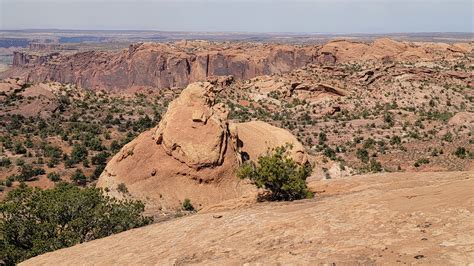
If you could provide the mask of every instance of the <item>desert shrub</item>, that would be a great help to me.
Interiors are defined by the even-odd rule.
[[[3,158],[1,159],[0,160],[0,167],[8,167],[12,164],[10,159],[8,158]]]
[[[57,182],[61,180],[60,175],[56,172],[51,172],[47,174],[47,178],[54,182]]]
[[[390,112],[386,112],[385,114],[384,112],[384,122],[390,127],[394,126],[394,121],[393,116]]]
[[[458,147],[454,153],[454,155],[461,159],[465,159],[468,153],[466,149],[463,147]]]
[[[383,171],[383,169],[381,163],[376,160],[373,157],[370,161],[370,165],[369,165],[371,173],[372,172],[379,172]]]
[[[367,150],[365,149],[358,149],[356,152],[356,157],[362,161],[362,162],[367,163],[369,162],[369,155]]]
[[[418,167],[424,164],[429,164],[430,162],[428,158],[421,158],[417,160],[414,164],[415,167]]]
[[[47,157],[53,158],[56,159],[60,159],[63,155],[63,153],[60,147],[55,146],[47,144],[48,143],[42,143],[41,148],[43,150],[43,154]]]
[[[448,142],[452,142],[453,140],[453,136],[451,132],[447,132],[443,137],[442,140]]]
[[[70,158],[74,165],[75,164],[81,162],[87,157],[88,153],[87,147],[86,147],[83,145],[74,145],[71,154]]]
[[[147,115],[144,116],[139,118],[139,120],[135,122],[133,126],[133,130],[137,132],[142,132],[152,127],[153,126],[153,122],[149,116]]]
[[[14,146],[13,151],[16,154],[26,154],[27,151],[25,147],[20,143],[16,143]]]
[[[323,143],[327,140],[327,136],[324,132],[320,132],[318,135],[318,141],[319,145],[325,144]]]
[[[282,146],[274,149],[273,153],[258,158],[258,165],[251,161],[244,164],[237,172],[237,176],[242,179],[250,179],[257,187],[267,189],[271,192],[270,199],[275,200],[295,200],[312,197],[312,193],[308,189],[306,183],[306,179],[311,173],[311,166],[300,166],[289,156],[287,150],[288,146]]]
[[[87,241],[103,237],[133,228],[139,227],[151,223],[151,218],[142,216],[144,205],[138,201],[120,201],[104,196],[100,190],[92,188],[81,189],[73,185],[60,183],[55,188],[44,190],[22,186],[9,192],[5,199],[0,204],[0,253],[0,257],[7,265],[17,263],[34,256]]]
[[[195,209],[191,202],[191,200],[187,198],[185,198],[182,204],[182,206],[183,210],[188,211],[194,211]]]
[[[36,176],[45,174],[45,170],[41,168],[33,167],[32,165],[28,164],[21,165],[19,176],[18,174],[15,178],[19,181],[28,181],[32,180]]]
[[[129,193],[128,192],[128,189],[124,183],[120,183],[117,187],[117,189],[120,193],[125,194]]]
[[[390,140],[390,144],[393,145],[401,144],[401,138],[399,136],[395,135],[393,136],[392,136]]]
[[[374,139],[370,138],[368,138],[364,143],[363,148],[365,149],[369,149],[373,148],[376,143]]]
[[[105,164],[107,160],[107,158],[111,155],[107,152],[101,152],[91,158],[91,161],[93,165],[98,165]]]
[[[326,147],[323,152],[324,155],[332,160],[335,160],[336,158],[336,154],[335,150],[331,149],[333,148],[327,147]]]
[[[104,148],[102,145],[102,143],[99,137],[89,137],[91,138],[86,138],[84,142],[84,145],[92,150],[96,151],[100,151],[104,149]]]
[[[115,153],[115,152],[119,151],[122,146],[122,144],[121,146],[117,140],[113,140],[110,146],[110,150]]]
[[[76,170],[72,176],[71,175],[71,180],[75,182],[78,185],[85,185],[87,181],[87,177],[84,174],[82,170],[78,169],[76,169]]]

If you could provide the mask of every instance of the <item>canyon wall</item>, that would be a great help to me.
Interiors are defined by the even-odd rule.
[[[214,43],[203,41],[168,43],[142,43],[130,45],[128,49],[113,52],[89,51],[66,55],[51,54],[33,55],[26,52],[14,52],[13,67],[6,72],[0,74],[0,78],[13,77],[17,76],[25,79],[29,82],[55,81],[63,83],[72,83],[82,87],[94,89],[124,89],[132,87],[184,87],[191,82],[207,80],[209,77],[231,75],[236,79],[247,79],[262,75],[287,72],[311,64],[332,64],[340,62],[354,62],[362,60],[402,61],[431,60],[442,60],[464,56],[472,51],[472,43],[455,44],[419,43],[400,42],[388,39],[380,39],[370,43],[355,42],[343,40],[333,41],[321,46],[311,45],[288,45],[245,43]]]
[[[205,81],[208,77],[230,75],[237,79],[246,79],[261,75],[286,72],[305,65],[314,61],[314,49],[310,47],[282,46],[258,46],[254,45],[244,46],[233,45],[228,47],[221,45],[193,45],[179,44],[175,45],[151,43],[132,44],[127,50],[116,52],[89,51],[68,55],[45,55],[41,56],[31,55],[26,52],[14,52],[13,67],[8,73],[3,73],[2,77],[19,75],[31,82],[56,81],[63,83],[72,83],[85,88],[104,89],[122,89],[137,86],[165,88],[163,87],[183,87],[194,81]]]

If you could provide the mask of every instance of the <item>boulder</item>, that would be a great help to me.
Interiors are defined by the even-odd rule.
[[[271,125],[265,122],[259,121],[250,121],[252,122],[239,123],[235,124],[237,131],[239,142],[240,153],[241,153],[244,160],[250,160],[257,161],[259,157],[272,151],[272,149],[289,144],[291,148],[289,152],[292,158],[298,163],[302,165],[308,163],[308,157],[302,144],[288,131]]]
[[[214,87],[209,83],[193,83],[186,88],[177,99],[170,104],[167,112],[164,116],[154,134],[154,138],[162,147],[167,154],[191,167],[196,169],[207,166],[215,166],[221,164],[224,158],[224,153],[226,149],[228,137],[228,130],[227,121],[228,111],[220,104],[214,105],[215,95]]]
[[[132,198],[144,201],[148,211],[155,213],[161,211],[172,211],[180,207],[185,198],[189,198],[194,206],[198,209],[228,200],[256,194],[256,188],[247,181],[239,180],[234,173],[245,159],[255,160],[273,148],[287,143],[292,144],[291,155],[299,163],[304,164],[308,162],[303,146],[287,131],[259,121],[228,124],[228,110],[223,104],[215,103],[215,98],[218,91],[216,86],[207,82],[197,82],[189,85],[169,106],[158,126],[143,133],[126,145],[112,158],[99,178],[97,186],[105,189],[109,195],[118,198]],[[128,194],[121,193],[118,188],[121,183],[128,188]]]

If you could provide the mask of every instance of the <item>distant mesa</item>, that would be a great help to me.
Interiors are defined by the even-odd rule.
[[[24,78],[29,82],[57,81],[63,83],[71,83],[85,88],[96,89],[125,89],[138,86],[159,88],[184,87],[190,83],[198,81],[205,81],[210,77],[231,75],[236,79],[249,79],[257,76],[284,73],[311,64],[330,65],[339,62],[378,61],[382,62],[447,60],[462,57],[472,51],[474,44],[470,43],[445,44],[441,43],[424,43],[402,42],[385,38],[369,43],[341,40],[331,41],[324,45],[292,45],[241,43],[216,43],[201,41],[195,41],[171,43],[140,43],[131,45],[128,49],[116,52],[89,51],[68,55],[60,55],[56,53],[33,54],[26,52],[14,52],[13,67],[7,71],[0,74],[0,78],[16,76]]]

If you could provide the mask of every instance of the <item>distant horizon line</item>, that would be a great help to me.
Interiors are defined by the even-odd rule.
[[[150,32],[177,33],[218,33],[241,34],[264,34],[275,35],[279,34],[298,35],[296,34],[305,35],[339,35],[343,34],[352,35],[384,35],[407,34],[468,34],[474,36],[474,32],[460,31],[417,31],[395,32],[291,32],[251,31],[217,31],[209,30],[211,31],[187,30],[168,30],[146,29],[79,29],[57,28],[11,28],[9,29],[0,29],[0,32],[25,31],[58,31],[85,32],[89,31],[102,32]]]

